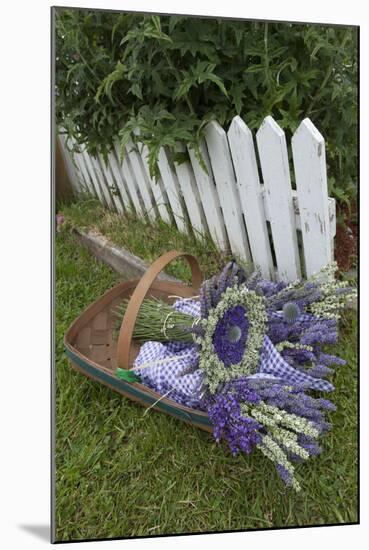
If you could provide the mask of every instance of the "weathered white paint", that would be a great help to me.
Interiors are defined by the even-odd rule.
[[[226,133],[222,127],[215,121],[211,121],[206,127],[205,132],[205,137],[208,149],[214,177],[226,227],[232,252],[248,262],[252,261],[248,243],[240,205],[240,198],[238,192]]]
[[[85,149],[82,153],[88,173],[90,177],[99,200],[105,207],[106,203],[106,202],[103,194],[97,177],[90,156],[86,150]]]
[[[120,167],[118,160],[115,153],[115,150],[111,150],[108,155],[108,161],[113,175],[119,191],[122,202],[126,211],[132,211],[132,202],[128,193]]]
[[[148,150],[146,145],[139,143],[138,147],[141,158],[142,163],[146,176],[148,184],[149,183],[159,214],[163,221],[169,224],[171,223],[170,215],[168,209],[168,201],[161,177],[159,177],[157,181],[153,180],[150,175],[148,160]]]
[[[192,149],[188,148],[190,162],[184,165],[171,164],[164,148],[160,151],[159,160],[160,175],[156,184],[149,175],[147,147],[140,144],[134,155],[130,150],[121,164],[119,154],[119,145],[109,154],[107,167],[102,160],[96,165],[82,146],[81,153],[75,153],[75,160],[60,136],[62,151],[73,177],[72,182],[75,192],[81,191],[81,182],[104,204],[113,204],[121,212],[120,200],[108,191],[113,185],[118,187],[125,211],[135,210],[139,215],[151,220],[148,198],[154,206],[153,212],[170,224],[173,216],[180,231],[187,232],[186,211],[195,230],[202,232],[207,227],[211,236],[221,250],[231,250],[247,261],[252,257],[255,264],[259,265],[264,276],[291,281],[300,277],[302,262],[309,276],[333,258],[333,239],[336,231],[335,200],[328,197],[324,144],[324,140],[308,118],[303,121],[293,137],[292,146],[297,192],[291,189],[287,149],[284,133],[271,117],[267,117],[257,133],[257,142],[263,177],[260,183],[252,134],[240,117],[234,117],[227,135],[218,123],[212,122],[207,126],[201,149],[208,173],[203,170]],[[277,271],[273,265],[266,222],[270,222],[277,261]],[[303,257],[299,257],[296,230],[302,231]]]
[[[299,256],[293,203],[286,142],[284,132],[269,115],[264,120],[257,133],[257,142],[266,194],[266,199],[271,219],[271,226],[274,246],[277,262],[278,278],[284,281],[293,281],[301,276],[300,260]]]
[[[87,192],[94,197],[98,197],[88,171],[86,166],[85,159],[83,154],[83,150],[86,148],[83,145],[79,147],[81,151],[80,153],[76,153],[74,154],[80,170],[83,175],[84,180],[87,188]]]
[[[61,153],[62,153],[64,159],[65,165],[69,180],[72,186],[73,191],[78,194],[80,191],[80,186],[78,178],[77,168],[73,160],[73,156],[69,149],[66,136],[64,133],[59,133],[58,135]]]
[[[203,169],[193,150],[188,147],[190,159],[196,182],[197,187],[209,230],[211,236],[220,249],[224,250],[228,248],[228,242],[223,219],[220,207],[219,198],[217,194],[210,162],[205,143],[201,143],[200,148],[201,154],[207,168],[207,174]]]
[[[103,171],[107,184],[109,188],[111,197],[116,209],[120,213],[124,212],[121,200],[120,199],[120,195],[116,194],[119,193],[119,189],[114,177],[109,163],[106,163],[102,155],[99,153],[98,158],[100,165],[101,170]]]
[[[175,162],[174,166],[185,203],[192,227],[199,238],[203,238],[207,230],[207,225],[202,210],[200,200],[192,167],[189,161],[186,161],[179,164]],[[182,153],[188,151],[184,145],[178,144],[177,149]]]
[[[90,192],[90,185],[93,189],[93,187],[88,177],[86,178],[84,169],[84,165],[81,161],[82,157],[81,153],[76,152],[74,149],[78,148],[81,149],[81,146],[78,145],[73,137],[69,137],[69,139],[64,141],[65,147],[67,148],[69,155],[74,167],[76,179],[75,183],[77,193],[83,193]]]
[[[325,143],[323,137],[309,119],[304,119],[292,137],[292,143],[293,159],[300,216],[306,272],[307,277],[318,271],[331,260],[331,242],[329,222],[328,195],[325,152]]]
[[[329,218],[330,232],[331,238],[333,238],[335,234],[336,227],[335,222],[335,199],[328,197]],[[297,230],[301,230],[301,221],[298,203],[297,191],[292,190],[292,195],[295,221],[295,225]],[[265,188],[263,184],[261,184],[261,194],[263,202],[265,214],[265,217],[268,222],[271,222],[272,218],[272,214],[270,213],[266,197],[266,193]]]
[[[103,171],[101,168],[98,158],[90,155],[91,162],[95,171],[96,176],[102,190],[106,203],[110,208],[114,208],[114,203],[111,196]]]
[[[86,181],[85,180],[84,175],[82,171],[80,166],[80,162],[78,157],[78,153],[74,152],[71,155],[73,160],[76,177],[76,189],[77,193],[84,193],[88,190]]]
[[[149,182],[147,180],[146,174],[143,166],[141,158],[139,154],[136,146],[131,141],[126,148],[127,153],[131,166],[131,170],[134,175],[136,183],[142,197],[146,212],[149,219],[153,221],[156,219],[156,215],[155,211],[153,198]]]
[[[168,198],[174,217],[178,229],[183,232],[187,232],[187,227],[185,219],[185,212],[183,208],[176,175],[171,166],[166,152],[164,148],[161,148],[159,152],[158,164],[162,180],[166,190]]]
[[[81,192],[92,194],[94,194],[94,189],[90,180],[86,175],[86,171],[83,158],[81,154],[81,153],[74,152],[73,156],[78,170],[80,180],[81,188]]]
[[[120,154],[119,145],[120,144],[116,143],[115,148],[120,168],[122,172],[124,180],[126,183],[128,191],[135,209],[138,215],[144,217],[145,213],[138,192],[135,180],[132,174],[129,163],[128,155],[126,153],[122,161]]]
[[[270,279],[274,278],[275,270],[273,264],[271,250],[267,228],[265,212],[254,147],[253,140],[251,132],[243,120],[238,116],[233,119],[228,134],[228,138],[230,146],[242,208],[244,214],[247,230],[253,261],[255,266],[259,266],[262,274],[265,278]]]

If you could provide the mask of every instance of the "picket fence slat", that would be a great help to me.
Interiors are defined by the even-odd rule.
[[[336,207],[335,200],[332,198],[328,197],[329,222],[330,223],[331,255],[331,259],[330,261],[334,262],[334,238],[336,234]]]
[[[241,203],[245,219],[253,261],[255,266],[259,266],[262,274],[267,279],[273,279],[275,274],[272,257],[267,227],[261,186],[260,184],[253,140],[251,131],[240,117],[238,116],[233,119],[228,132],[228,138],[230,146]]]
[[[85,149],[82,153],[83,156],[85,161],[86,167],[92,182],[98,198],[102,205],[105,205],[106,203],[105,199],[103,194],[97,177],[93,166],[91,158],[89,154]]]
[[[329,220],[328,195],[325,154],[325,143],[323,137],[309,119],[304,119],[297,129],[292,138],[292,148],[300,217],[306,270],[307,277],[318,271],[331,260],[331,244]]]
[[[252,261],[247,239],[247,237],[240,206],[240,200],[236,184],[228,143],[227,136],[223,128],[216,121],[212,121],[205,127],[205,137],[208,149],[214,177],[221,206],[228,236],[232,252],[248,262]]]
[[[84,168],[81,162],[81,157],[82,157],[81,153],[78,153],[74,150],[70,150],[77,146],[76,140],[71,136],[65,144],[68,149],[71,159],[73,163],[75,172],[76,180],[76,185],[77,183],[76,189],[77,193],[82,193],[89,192],[89,184],[91,185],[89,181],[86,177],[83,168]]]
[[[332,239],[335,234],[335,200],[331,198],[328,198],[329,219],[330,235]],[[295,226],[297,230],[301,230],[301,221],[298,203],[297,191],[292,190],[292,194],[294,213],[295,222]],[[263,184],[261,184],[261,195],[263,202],[265,215],[265,219],[269,222],[271,222],[272,216],[270,212],[266,197],[266,192]]]
[[[123,204],[126,211],[132,210],[132,203],[128,193],[126,187],[115,152],[114,150],[111,150],[108,155],[108,159],[110,167],[120,194],[121,199]]]
[[[101,168],[105,176],[106,182],[109,188],[111,197],[116,209],[120,213],[124,212],[122,204],[118,194],[119,191],[109,163],[106,163],[102,155],[99,153],[98,158],[100,164],[100,168]]]
[[[162,147],[159,152],[158,165],[162,180],[167,192],[169,202],[173,213],[176,224],[179,230],[186,233],[187,229],[185,213],[182,204],[178,184],[176,180],[176,176],[170,165],[165,149]]]
[[[153,180],[150,175],[148,160],[148,149],[146,145],[139,143],[138,146],[142,162],[143,167],[146,175],[147,180],[151,188],[156,206],[159,214],[163,221],[169,224],[171,223],[171,220],[167,205],[168,201],[166,195],[163,185],[161,177],[158,177],[158,181]]]
[[[205,143],[201,143],[200,147],[200,151],[207,168],[207,174],[203,169],[193,149],[188,146],[188,151],[198,190],[204,211],[209,231],[214,241],[220,249],[224,250],[228,248],[228,242],[220,207],[219,198],[217,194],[214,181],[212,175],[211,167]]]
[[[202,212],[194,175],[190,162],[186,160],[186,161],[179,164],[175,162],[174,165],[178,180],[186,206],[190,221],[193,228],[196,231],[199,238],[203,238],[207,231],[206,221]],[[183,144],[178,144],[178,151],[183,153],[186,152],[186,148]]]
[[[75,152],[73,156],[76,163],[79,174],[81,186],[81,191],[85,193],[91,193],[91,189],[93,189],[92,185],[89,179],[86,174],[83,158],[81,154],[82,153],[79,153]]]
[[[200,149],[206,171],[189,145],[177,144],[183,152],[188,152],[189,160],[183,163],[171,162],[165,147],[159,150],[157,181],[150,177],[147,146],[137,141],[136,145],[128,143],[123,163],[120,159],[119,143],[115,143],[106,163],[100,154],[96,159],[89,155],[84,144],[75,152],[75,140],[59,133],[59,141],[74,192],[87,191],[98,198],[101,203],[120,212],[134,212],[151,224],[159,217],[168,224],[175,223],[181,232],[188,233],[189,223],[198,235],[209,233],[220,250],[233,253],[260,268],[263,277],[290,282],[304,275],[309,277],[333,259],[336,227],[336,201],[328,196],[324,139],[309,119],[304,119],[293,136],[291,145],[293,166],[289,166],[287,146],[284,132],[270,116],[265,118],[256,135],[256,146],[251,131],[240,117],[235,116],[227,133],[215,120],[206,126]],[[296,190],[291,188],[290,169],[295,172]],[[257,155],[261,166],[261,179],[258,170]]]
[[[286,141],[284,132],[269,115],[264,120],[257,133],[257,142],[266,195],[266,200],[271,219],[270,223],[277,262],[278,278],[284,281],[290,281],[300,278],[301,272],[294,212]]]
[[[113,208],[114,204],[111,197],[110,192],[108,187],[102,170],[100,166],[98,158],[90,155],[91,162],[97,179],[103,194],[106,203],[108,207]]]
[[[77,153],[77,160],[79,164],[79,167],[83,175],[85,183],[86,183],[88,193],[95,197],[97,196],[96,193],[95,189],[92,182],[87,169],[83,153],[84,146],[80,146],[81,150],[81,153]]]
[[[81,169],[79,160],[78,155],[78,154],[79,153],[73,152],[72,156],[72,160],[73,160],[76,177],[76,184],[77,182],[76,189],[77,193],[83,193],[86,191],[87,185]]]
[[[118,159],[119,167],[122,172],[123,176],[125,182],[134,207],[138,215],[142,217],[145,215],[138,192],[135,181],[132,175],[127,154],[124,155],[123,162],[120,158],[119,144],[115,143],[115,149]]]
[[[212,170],[205,142],[200,143],[200,152],[203,160],[206,166],[207,172],[203,169],[193,149],[189,147],[187,148],[189,155],[192,168],[195,177],[195,181],[204,213],[208,230],[215,244],[222,250],[227,250],[229,246],[228,240],[221,209],[220,203],[212,173]]]
[[[64,159],[66,168],[68,175],[72,188],[75,193],[80,193],[80,186],[78,180],[77,172],[75,164],[73,161],[73,156],[70,151],[67,144],[67,139],[64,133],[59,133],[59,142],[61,147],[61,151]]]
[[[141,194],[148,218],[153,221],[156,219],[155,209],[154,209],[150,185],[147,181],[146,175],[143,167],[141,158],[133,142],[129,142],[126,148],[127,154],[130,161],[131,166],[131,170],[135,177],[136,185],[139,189]]]

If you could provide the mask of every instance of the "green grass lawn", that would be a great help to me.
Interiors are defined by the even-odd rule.
[[[325,452],[296,468],[303,489],[300,495],[286,489],[278,477],[272,464],[257,451],[251,456],[232,457],[225,445],[218,446],[210,435],[163,414],[151,411],[143,417],[144,408],[72,370],[63,351],[63,336],[69,325],[83,309],[118,281],[119,276],[80,247],[67,225],[56,237],[56,497],[55,516],[57,541],[86,539],[270,528],[274,527],[337,524],[358,521],[357,512],[357,323],[355,314],[348,312],[343,319],[340,344],[333,350],[348,361],[346,366],[338,368],[332,379],[337,389],[332,397],[338,409],[329,416],[334,428],[322,442]]]

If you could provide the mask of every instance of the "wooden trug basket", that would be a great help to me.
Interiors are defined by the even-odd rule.
[[[202,276],[197,260],[193,256],[175,251],[170,251],[157,259],[149,268],[141,279],[134,279],[123,282],[109,290],[105,294],[92,304],[72,323],[64,337],[65,350],[73,367],[90,378],[100,382],[123,395],[148,407],[160,399],[154,406],[154,409],[164,412],[207,431],[212,431],[212,426],[209,420],[207,413],[181,405],[168,397],[161,399],[161,395],[140,383],[129,383],[116,377],[116,367],[131,369],[141,345],[132,338],[135,322],[144,297],[158,297],[169,303],[173,302],[172,296],[190,297],[198,294],[202,280]],[[189,262],[192,274],[192,286],[166,281],[157,281],[157,276],[171,261],[181,256]],[[114,310],[126,297],[130,299],[121,327],[118,341],[113,339],[113,332],[116,321]]]

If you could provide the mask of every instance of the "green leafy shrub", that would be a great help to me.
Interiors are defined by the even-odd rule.
[[[353,27],[337,27],[307,24],[274,23],[179,16],[149,16],[122,13],[58,8],[56,12],[56,114],[58,122],[93,154],[98,151],[105,155],[114,139],[118,138],[123,148],[131,138],[135,140],[134,130],[139,129],[141,140],[149,147],[149,161],[152,174],[156,172],[156,161],[160,147],[165,146],[174,152],[178,141],[188,142],[199,156],[198,146],[205,124],[211,119],[215,119],[226,128],[236,114],[240,114],[251,129],[257,129],[266,115],[272,115],[290,137],[304,117],[309,116],[326,139],[329,180],[329,192],[341,202],[355,199],[357,169],[357,29]]]

